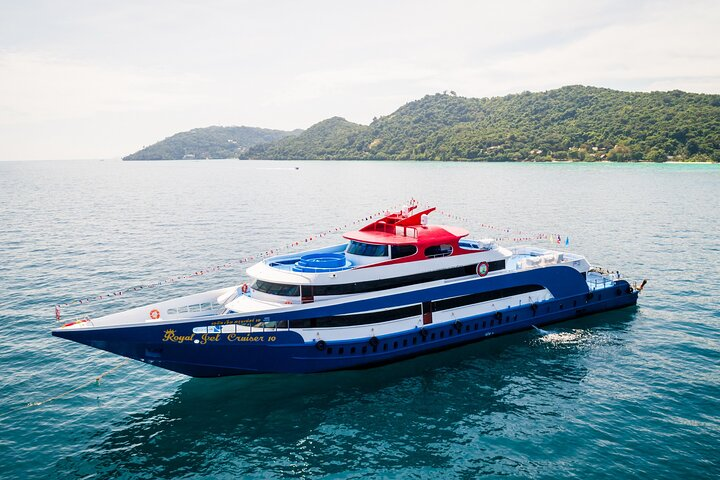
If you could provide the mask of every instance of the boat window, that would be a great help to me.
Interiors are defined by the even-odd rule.
[[[256,280],[251,289],[264,293],[281,296],[300,296],[300,289],[299,285],[293,285],[274,283],[260,280]]]
[[[447,244],[441,244],[443,245],[431,246],[426,248],[424,253],[426,257],[431,258],[448,256],[452,254],[453,250],[452,246]]]
[[[413,255],[417,253],[417,247],[413,245],[394,245],[390,247],[391,254],[391,258],[393,259],[405,257]]]
[[[387,256],[387,252],[388,248],[387,245],[380,245],[364,243],[355,241],[351,241],[347,250],[347,253],[362,256],[367,256],[376,257]]]
[[[379,311],[347,315],[343,315],[294,320],[290,321],[290,328],[317,328],[340,327],[353,326],[371,324],[411,317],[421,315],[421,310],[420,305],[412,305],[403,307]]]
[[[467,276],[476,276],[477,263],[469,265],[427,272],[400,277],[396,277],[348,284],[326,285],[303,285],[303,297],[309,298],[319,296],[346,295],[379,291],[446,279],[452,279]],[[300,286],[273,283],[260,280],[256,280],[252,288],[260,292],[283,296],[300,296]],[[505,260],[489,262],[489,272],[505,269]]]
[[[495,290],[439,300],[432,302],[432,310],[433,312],[457,308],[469,305],[496,300],[516,295],[545,290],[541,285],[531,284],[511,287]]]
[[[506,265],[505,260],[497,260],[499,261],[495,261],[489,262],[489,271],[494,271],[501,270],[505,269]]]

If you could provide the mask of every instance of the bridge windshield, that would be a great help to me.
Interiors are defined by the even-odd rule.
[[[355,241],[351,241],[347,249],[347,253],[361,256],[380,257],[388,255],[388,245],[380,245],[364,243]]]

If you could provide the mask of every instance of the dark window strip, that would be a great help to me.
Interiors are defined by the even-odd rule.
[[[317,328],[340,327],[363,325],[385,322],[420,315],[421,311],[420,305],[413,305],[404,307],[388,310],[348,315],[322,317],[308,319],[294,320],[290,321],[290,328]],[[283,328],[287,325],[279,325],[286,322],[278,322],[278,328]],[[274,322],[267,322],[274,324],[265,326],[275,327]]]
[[[489,269],[489,271],[494,271],[501,270],[505,269],[505,260],[503,259],[504,260],[493,261],[488,263]]]
[[[477,263],[469,265],[399,277],[350,284],[328,285],[302,285],[302,297],[342,295],[365,293],[408,286],[423,283],[439,280],[457,278],[465,276],[476,275]],[[298,285],[286,285],[257,280],[253,285],[253,289],[265,293],[286,296],[298,296],[300,292]],[[505,268],[505,259],[488,263],[489,271],[501,270]]]
[[[290,320],[290,328],[319,328],[342,327],[374,324],[421,315],[422,311],[420,304],[386,310],[348,315],[329,316],[295,320]],[[466,306],[532,292],[541,291],[544,287],[537,285],[523,285],[445,299],[431,302],[433,312]],[[254,327],[277,328],[288,328],[288,322],[284,320],[257,323]],[[495,320],[490,320],[492,326]]]
[[[383,290],[402,287],[439,280],[457,278],[476,274],[476,269],[477,263],[465,266],[405,276],[351,284],[331,285],[320,285],[312,286],[312,292],[314,296],[335,295],[342,295],[373,292]],[[489,265],[491,271],[504,268],[504,260],[497,262],[491,262]]]
[[[282,296],[298,296],[300,293],[300,289],[299,285],[285,284],[274,283],[261,280],[256,280],[252,286],[253,289],[263,293],[265,293]]]
[[[521,294],[543,290],[544,287],[537,285],[523,285],[484,292],[451,298],[436,301],[432,302],[432,311],[441,311],[460,307],[499,299]]]

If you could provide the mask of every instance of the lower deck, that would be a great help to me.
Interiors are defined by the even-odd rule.
[[[271,328],[249,328],[232,325],[205,327],[206,331],[195,331],[199,324],[164,326],[156,324],[138,328],[110,329],[57,329],[53,334],[170,370],[193,376],[206,377],[258,373],[307,373],[366,367],[391,362],[501,335],[603,311],[635,305],[638,293],[626,281],[620,280],[609,286],[585,293],[528,304],[517,305],[493,312],[467,314],[450,320],[426,323],[384,334],[379,333],[357,338],[333,339],[317,331],[312,339],[307,339],[295,329]]]

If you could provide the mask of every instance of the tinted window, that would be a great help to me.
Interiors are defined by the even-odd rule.
[[[476,275],[477,263],[469,265],[399,277],[371,281],[333,285],[303,285],[303,297],[337,295],[344,295],[373,292],[439,280],[457,278],[467,276]],[[261,292],[289,296],[297,296],[300,294],[298,285],[283,285],[257,280],[253,288]],[[505,260],[489,262],[489,272],[505,268]],[[290,293],[284,294],[274,292],[285,291],[280,287],[287,287]]]
[[[421,311],[420,304],[410,306],[374,312],[346,315],[335,316],[296,320],[290,320],[290,328],[321,328],[351,326],[370,324],[383,322],[420,315]],[[262,327],[262,324],[257,325]]]
[[[452,254],[453,249],[451,245],[443,244],[444,245],[431,246],[426,248],[424,252],[426,257],[432,258],[435,257],[440,257],[447,256]]]
[[[440,311],[489,301],[526,293],[543,290],[543,287],[539,285],[523,285],[479,293],[446,299],[432,302],[432,311]]]
[[[399,245],[397,246],[391,246],[391,258],[395,259],[396,258],[400,258],[409,256],[414,255],[417,251],[416,247],[412,245]]]
[[[495,261],[489,262],[489,271],[494,271],[501,270],[505,269],[505,260],[497,260],[499,261]]]
[[[387,256],[387,245],[381,245],[369,244],[355,241],[351,241],[347,250],[347,253],[356,255],[365,256],[371,256],[375,257],[382,256]]]
[[[300,292],[300,287],[297,285],[281,284],[263,281],[261,280],[256,280],[252,287],[253,289],[263,293],[265,293],[282,296],[299,296]]]
[[[364,293],[406,286],[443,279],[457,278],[462,276],[475,275],[476,264],[471,265],[430,272],[426,272],[402,277],[397,277],[379,280],[347,284],[331,285],[309,286],[312,290],[313,296],[336,295],[343,295],[360,293]]]

